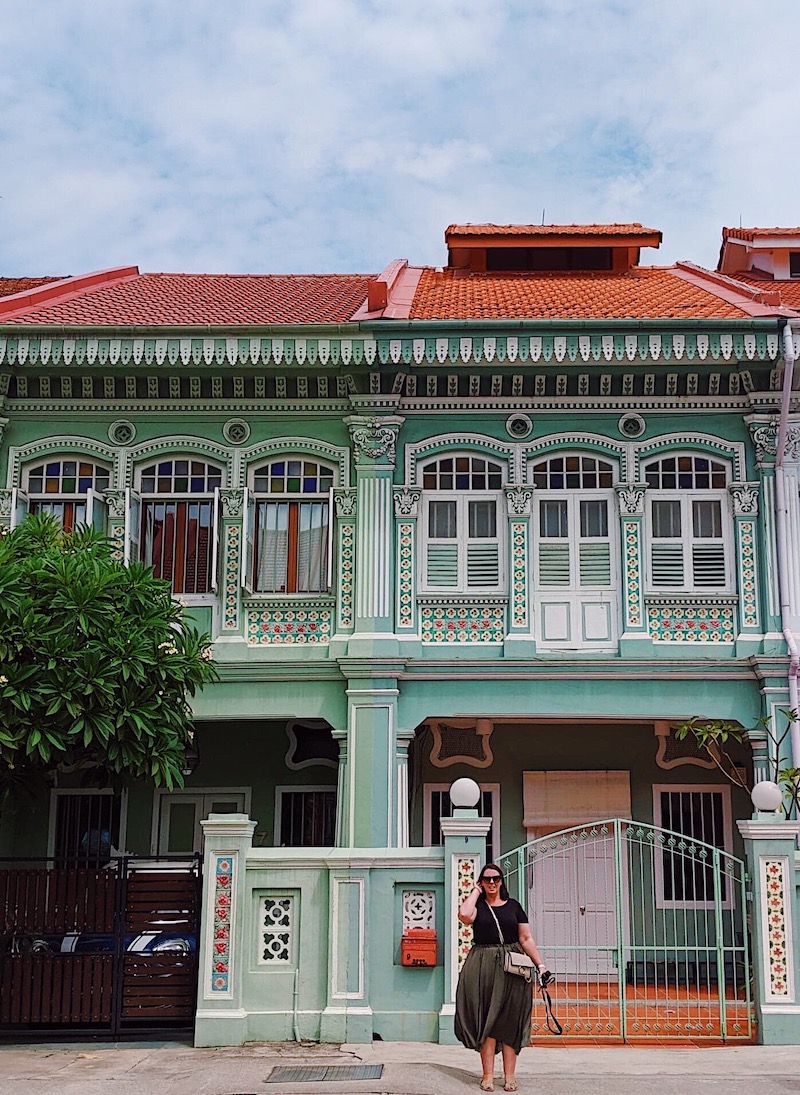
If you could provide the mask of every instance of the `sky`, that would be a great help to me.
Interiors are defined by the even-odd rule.
[[[362,0],[33,0],[3,6],[0,39],[0,276],[68,275],[132,264],[144,271],[255,273],[380,272],[393,258],[434,265],[445,263],[444,230],[449,223],[568,223],[636,221],[665,233],[661,249],[642,252],[647,264],[687,259],[714,268],[723,225],[800,225],[800,95],[796,80],[800,19],[799,0]]]

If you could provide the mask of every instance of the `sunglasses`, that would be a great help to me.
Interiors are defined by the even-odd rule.
[[[496,875],[483,875],[482,882],[494,883],[502,881],[502,876]]]

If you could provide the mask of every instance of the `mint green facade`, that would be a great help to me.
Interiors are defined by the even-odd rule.
[[[222,484],[213,498],[213,589],[182,596],[188,614],[212,634],[221,679],[194,700],[201,763],[186,781],[196,824],[206,814],[205,923],[209,933],[226,901],[236,901],[236,936],[217,964],[213,934],[203,934],[197,1040],[208,1045],[287,1037],[354,1041],[446,1038],[452,901],[436,797],[458,776],[470,776],[487,790],[495,824],[486,837],[495,855],[518,847],[549,827],[535,800],[543,772],[567,774],[590,808],[599,775],[610,773],[629,817],[659,825],[660,789],[724,788],[730,851],[744,855],[735,821],[751,817],[749,798],[726,784],[707,758],[674,740],[674,724],[696,715],[751,725],[788,703],[786,646],[782,634],[775,545],[774,468],[781,365],[778,322],[756,319],[738,322],[378,323],[249,331],[37,331],[7,327],[0,338],[0,521],[13,525],[31,504],[31,468],[66,459],[87,459],[108,469],[111,483],[95,516],[124,555],[144,542],[130,498],[142,492],[143,469],[160,461],[194,460],[219,469]],[[312,592],[254,592],[254,474],[262,465],[305,460],[330,470],[329,585]],[[671,458],[713,462],[722,469],[721,528],[706,556],[703,537],[684,540],[684,558],[722,567],[705,586],[652,581],[657,565],[668,576],[677,554],[658,556],[647,468]],[[125,847],[132,853],[187,850],[193,836],[162,796],[136,785],[126,795]],[[335,824],[328,845],[287,846],[283,803],[306,789],[311,796],[335,791]],[[46,798],[2,820],[0,848],[5,855],[45,855],[52,848],[53,806]],[[401,966],[402,932],[423,921],[437,930],[439,964],[417,969]],[[426,468],[457,457],[473,461],[469,487],[426,486]],[[553,460],[594,460],[577,487],[542,487],[535,477],[560,474]],[[447,536],[435,537],[431,505],[443,500],[454,505]],[[765,775],[759,743],[742,748],[740,764],[750,774]],[[583,818],[574,795],[549,828]],[[500,486],[479,485],[489,463],[499,469]],[[330,742],[303,750],[301,738],[312,731]],[[58,780],[62,793],[80,785],[74,772]],[[470,491],[488,509],[470,510]]]

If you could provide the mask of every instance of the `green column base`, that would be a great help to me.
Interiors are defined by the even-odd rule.
[[[455,1009],[453,1004],[445,1004],[439,1013],[439,1035],[438,1040],[439,1044],[448,1045],[455,1045],[459,1043],[454,1033],[454,1025]]]
[[[196,1013],[194,1040],[194,1047],[240,1046],[248,1040],[248,1016],[244,1010],[232,1008],[230,1012],[215,1011],[204,1014],[201,1009]]]
[[[373,1015],[371,1007],[361,1007],[353,1008],[330,1006],[322,1012],[320,1031],[320,1043],[373,1043]]]

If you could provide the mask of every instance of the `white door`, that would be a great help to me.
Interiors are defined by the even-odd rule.
[[[208,817],[209,813],[235,813],[246,812],[246,791],[232,792],[221,791],[201,792],[192,793],[179,792],[159,794],[158,799],[158,824],[157,853],[162,854],[190,854],[202,851],[202,832],[200,821]]]

